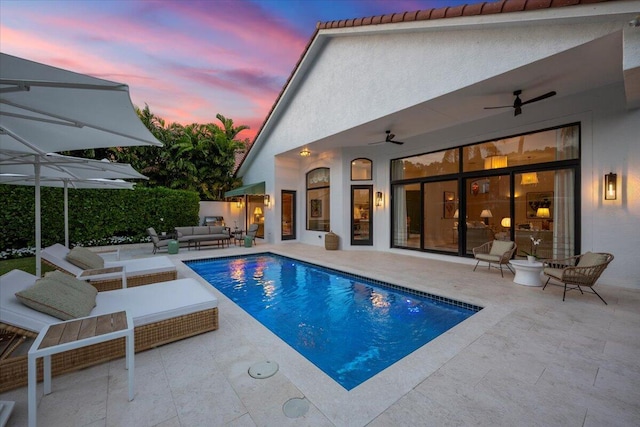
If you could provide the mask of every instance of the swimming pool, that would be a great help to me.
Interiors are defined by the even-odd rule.
[[[350,390],[479,311],[481,307],[428,294],[269,253],[246,256],[184,261],[188,266],[257,320],[346,389]]]

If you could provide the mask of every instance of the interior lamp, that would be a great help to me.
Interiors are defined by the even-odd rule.
[[[383,202],[383,193],[379,191],[377,192],[376,193],[376,199],[375,203],[377,207],[378,207],[382,206]]]
[[[484,169],[494,169],[507,167],[507,155],[493,155],[488,157],[484,161]]]
[[[541,207],[537,209],[536,213],[536,217],[541,218],[550,218],[550,209],[547,207]]]
[[[511,218],[509,217],[503,217],[501,221],[501,226],[505,228],[511,228]]]
[[[256,215],[263,215],[262,207],[261,209],[258,205],[258,207],[255,207],[253,214]]]
[[[604,176],[604,181],[605,193],[604,200],[617,200],[617,174],[613,173],[609,173]]]
[[[536,172],[533,172],[529,173],[523,173],[521,176],[521,185],[533,185],[538,184],[538,177]]]
[[[480,217],[484,219],[485,225],[488,225],[489,223],[489,218],[492,218],[493,216],[490,210],[489,209],[485,209],[481,211]]]
[[[300,152],[300,156],[304,157],[308,157],[312,154],[311,153],[307,148],[303,148]]]

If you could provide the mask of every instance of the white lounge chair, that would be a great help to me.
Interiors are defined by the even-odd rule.
[[[69,262],[66,257],[70,250],[61,244],[55,244],[42,250],[41,255],[42,261],[56,269],[77,277],[84,275],[83,279],[89,278],[91,284],[95,286],[99,291],[113,290],[122,288],[124,283],[123,277],[126,277],[126,288],[177,279],[177,272],[176,267],[168,257],[162,256],[137,259],[110,261],[104,261],[104,269],[85,270]]]
[[[194,279],[181,279],[131,288],[100,292],[96,295],[96,305],[91,312],[90,316],[125,310],[132,314],[135,330],[135,351],[138,352],[218,328],[217,298],[208,285],[204,285]],[[61,320],[23,305],[14,294],[31,286],[36,282],[37,277],[20,270],[13,270],[0,277],[0,331],[14,333],[29,339],[34,338],[45,325],[59,322]],[[52,356],[52,374],[56,375],[125,356],[124,340],[118,340],[79,349]],[[0,360],[0,392],[27,384],[27,357],[25,347],[28,351],[28,341],[20,349]],[[42,379],[41,365],[37,376]]]

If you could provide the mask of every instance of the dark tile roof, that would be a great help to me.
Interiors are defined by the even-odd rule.
[[[418,21],[497,14],[502,13],[521,12],[561,7],[598,3],[616,0],[499,0],[490,2],[485,2],[433,9],[405,12],[369,17],[323,22],[318,22],[314,32],[271,108],[252,142],[246,151],[243,158],[237,165],[236,172],[245,160],[275,109],[320,30],[328,29],[387,24],[392,23]]]

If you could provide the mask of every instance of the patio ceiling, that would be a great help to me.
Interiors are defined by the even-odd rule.
[[[623,50],[622,33],[618,32],[492,78],[369,122],[306,145],[313,151],[341,147],[367,147],[372,150],[387,149],[398,149],[387,144],[368,146],[371,142],[384,140],[384,131],[391,128],[397,139],[407,143],[404,147],[410,147],[412,142],[421,143],[425,134],[485,119],[498,118],[502,121],[512,121],[516,124],[518,119],[540,109],[547,109],[569,97],[617,82],[623,82]],[[513,90],[523,89],[521,97],[524,101],[553,90],[557,92],[556,97],[523,107],[523,115],[515,118],[511,108],[486,110],[485,106],[509,105],[513,103]],[[299,150],[292,150],[290,154],[297,157]]]

